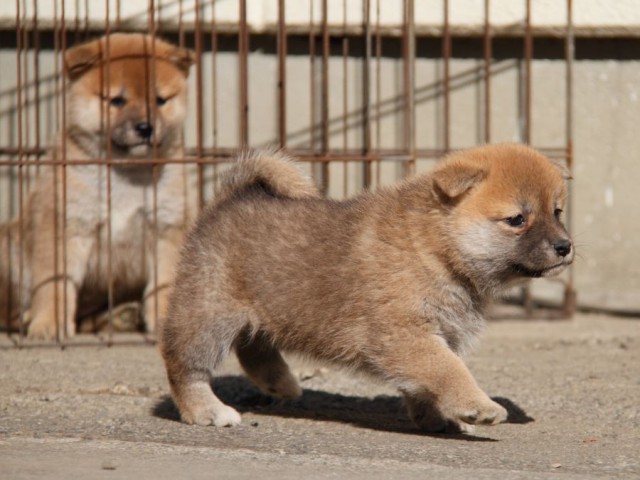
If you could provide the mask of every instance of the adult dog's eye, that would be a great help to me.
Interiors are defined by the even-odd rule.
[[[156,102],[157,106],[162,106],[166,104],[168,100],[167,98],[159,96],[156,97]]]
[[[111,97],[109,100],[110,105],[118,108],[122,107],[126,104],[126,100],[124,97],[120,96],[114,96],[116,97]]]
[[[519,227],[525,224],[527,222],[526,221],[523,215],[520,214],[513,217],[506,218],[505,221],[509,226],[514,227]]]
[[[564,210],[561,209],[555,209],[554,211],[554,215],[556,219],[559,219]]]

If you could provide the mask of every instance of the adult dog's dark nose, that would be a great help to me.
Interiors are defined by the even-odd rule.
[[[135,129],[137,133],[141,138],[145,139],[149,139],[151,136],[153,132],[153,128],[151,124],[147,122],[142,122],[135,125]]]
[[[567,256],[571,251],[571,241],[566,239],[560,239],[562,240],[558,240],[552,244],[557,254],[563,257]]]

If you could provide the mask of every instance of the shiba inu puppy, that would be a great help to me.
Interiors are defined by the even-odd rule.
[[[20,238],[18,220],[2,227],[0,286],[5,305],[0,305],[0,315],[15,316],[20,307],[28,312],[28,337],[45,339],[74,335],[77,316],[106,307],[110,280],[115,302],[142,298],[146,330],[153,331],[164,315],[168,285],[172,279],[184,230],[188,221],[185,167],[176,163],[162,163],[167,159],[177,159],[183,157],[179,140],[186,112],[188,70],[194,60],[191,52],[143,34],[114,34],[67,50],[63,58],[67,80],[65,128],[59,135],[52,153],[53,161],[60,161],[40,174],[26,201]],[[22,293],[17,293],[18,257],[22,257]],[[91,163],[99,159],[111,161],[111,168]]]
[[[186,240],[161,336],[161,346],[174,399],[185,423],[224,426],[240,423],[240,414],[217,398],[209,385],[216,366],[233,349],[250,379],[267,394],[291,399],[302,392],[279,352],[295,352],[364,372],[388,382],[404,394],[410,417],[426,431],[470,431],[475,424],[494,424],[506,421],[507,411],[482,391],[461,359],[483,328],[483,309],[495,292],[522,279],[557,274],[572,262],[574,253],[571,240],[560,218],[567,194],[565,182],[569,172],[526,146],[502,144],[453,153],[431,172],[408,179],[394,187],[365,193],[344,202],[320,198],[311,180],[302,176],[286,157],[276,152],[254,153],[241,158],[229,174],[219,198],[204,211]]]

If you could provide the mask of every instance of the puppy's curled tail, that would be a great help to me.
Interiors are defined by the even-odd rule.
[[[312,198],[318,198],[320,194],[312,179],[303,174],[295,165],[293,159],[281,151],[273,149],[265,150],[252,150],[242,153],[236,163],[223,177],[221,188],[217,196],[218,204],[238,194],[244,193],[250,190],[259,191],[274,197],[295,199]]]

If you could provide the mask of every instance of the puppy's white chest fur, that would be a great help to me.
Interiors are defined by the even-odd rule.
[[[145,211],[144,204],[144,191],[139,188],[135,189],[118,183],[112,191],[112,203],[110,221],[112,237],[118,237],[127,236],[127,230],[130,230],[130,226],[131,222],[136,215],[143,215]],[[101,215],[106,219],[108,214],[104,210]]]
[[[178,195],[171,197],[166,181],[169,171],[161,175],[156,186],[148,179],[122,177],[118,172],[111,172],[111,182],[107,181],[106,169],[99,170],[95,167],[90,168],[71,172],[70,178],[73,188],[71,195],[80,197],[69,203],[67,215],[71,222],[84,223],[83,231],[99,229],[106,230],[106,225],[110,222],[112,239],[121,239],[139,235],[139,226],[144,223],[151,225],[157,220],[159,229],[167,225],[181,224],[184,213],[184,200]],[[110,207],[108,200],[109,196],[111,200]]]

